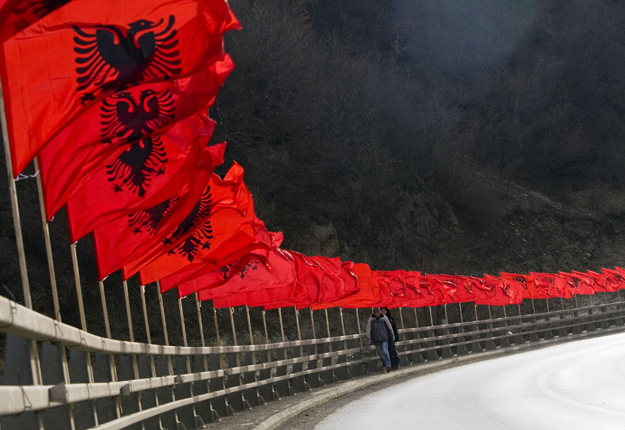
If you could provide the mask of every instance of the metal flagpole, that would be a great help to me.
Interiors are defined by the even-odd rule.
[[[313,310],[311,306],[310,308],[310,312],[312,327],[312,331],[313,339],[316,340],[316,330],[315,326]],[[325,386],[325,382],[321,376],[321,372],[317,372],[318,382],[319,380],[319,386]],[[315,356],[318,356],[318,347],[316,342],[314,345]],[[320,360],[318,358],[317,363],[317,368],[322,367],[322,360],[321,362],[321,366],[318,364],[320,364]]]
[[[182,299],[178,297],[178,305],[180,317],[181,327],[183,339],[183,346],[187,347],[188,345],[184,312],[182,305]],[[196,410],[195,403],[192,403],[192,410],[194,417],[194,422],[196,427],[200,428],[205,425],[202,419],[199,415]],[[190,357],[185,355],[187,373],[191,375],[192,371]],[[188,384],[189,388],[190,396],[194,398],[193,383]]]
[[[266,344],[270,344],[269,339],[267,326],[266,319],[266,311],[262,309],[262,314],[265,336],[265,337]],[[275,382],[271,384],[272,392],[272,396],[274,400],[279,399],[280,399],[280,396],[276,390]],[[270,350],[267,350],[267,362],[269,363],[272,361],[271,352]],[[270,378],[273,378],[273,373],[270,369]]]
[[[233,340],[234,346],[238,346],[235,323],[234,322],[234,308],[230,306],[229,310],[231,325],[233,336]],[[243,391],[241,391],[241,396],[244,410],[246,407],[251,410],[251,405],[247,399]],[[235,356],[237,367],[241,367],[240,353],[236,352]],[[243,385],[243,374],[239,373],[238,377],[239,381],[239,385]]]
[[[161,290],[160,283],[161,282],[157,281],[158,290],[157,295],[159,302],[164,338],[165,345],[169,347],[169,341],[168,332]],[[167,356],[168,372],[170,376],[174,375],[173,367],[171,357],[170,355]],[[179,419],[178,414],[178,410],[174,409],[174,414],[176,425],[182,424]],[[171,387],[172,402],[176,400],[174,387]]]
[[[214,306],[214,300],[213,303],[214,323],[216,332],[217,346],[221,346],[220,334],[219,330],[217,314],[217,310]],[[230,412],[232,414],[236,413],[229,403],[227,396],[223,396],[225,403],[226,409],[226,413]],[[227,377],[224,375],[222,378],[222,385],[224,389],[228,389]],[[219,356],[219,369],[221,370],[222,368],[221,353]]]
[[[342,329],[342,334],[345,338],[346,334],[343,315],[342,309],[340,306],[339,309],[340,317]],[[349,366],[346,366],[347,370],[347,374],[348,378],[351,378],[351,371]],[[343,344],[344,342],[344,350],[347,350],[348,348],[347,344],[347,340],[344,339]],[[347,354],[345,357],[346,363],[348,359],[348,358]]]
[[[87,333],[87,328],[85,312],[82,293],[81,283],[78,265],[76,249],[76,243],[70,245],[71,256],[72,260],[76,291],[78,300],[80,320],[81,322],[81,329]],[[91,355],[89,352],[85,352],[89,383],[93,385],[94,381],[93,365],[91,359]],[[98,424],[97,411],[95,399],[91,401],[93,416],[97,427]]]
[[[282,308],[278,308],[279,320],[281,333],[282,343],[286,342],[285,338],[283,320],[281,309]],[[295,392],[292,386],[293,381],[290,378],[288,381],[288,386],[289,394],[291,395],[295,395]],[[287,360],[288,356],[287,349],[285,346],[283,349],[283,360]],[[286,368],[286,372],[289,373],[289,367],[287,364]]]
[[[549,302],[548,299],[545,299],[547,308],[547,312],[550,312],[549,306]]]
[[[128,290],[127,281],[124,280],[122,283],[124,292],[125,304],[127,316],[130,342],[135,342],[134,333],[131,315],[129,299],[129,294]],[[134,377],[136,379],[140,379],[137,360],[136,355],[133,354],[131,357]],[[137,391],[137,399],[139,411],[143,410],[142,405],[142,393]],[[144,428],[144,424],[142,422],[142,428]]]
[[[111,333],[106,300],[103,282],[99,280],[99,285],[100,295],[104,319],[106,335],[108,339],[112,339]],[[115,356],[108,354],[110,373],[112,382],[117,382],[118,379],[115,361]],[[121,400],[119,396],[115,396],[115,401],[117,418],[121,417]]]
[[[326,320],[327,334],[328,338],[332,337],[331,336],[329,322],[328,311],[326,307],[324,310]],[[332,377],[334,382],[338,382],[338,379],[335,373],[334,369],[332,369]],[[333,352],[332,343],[328,341],[328,348],[329,352]],[[330,359],[331,364],[335,364],[333,358]]]
[[[201,304],[199,300],[199,296],[197,291],[194,296],[195,298],[199,329],[201,341],[201,346],[205,348],[206,344],[203,327],[203,322],[201,312]],[[214,410],[211,399],[209,399],[208,402],[210,414],[213,421],[220,420],[219,414]],[[203,364],[203,371],[209,371],[208,361],[206,355],[207,354],[202,354]],[[207,392],[211,392],[210,385],[210,380],[207,380],[206,383]]]
[[[245,305],[247,320],[249,332],[250,340],[250,345],[254,347],[254,339],[252,327],[251,323],[251,319],[248,305]],[[258,405],[263,405],[266,403],[264,399],[260,393],[257,386],[255,389],[257,398]],[[256,354],[253,350],[251,353],[252,365],[256,365],[257,361],[256,358]],[[254,373],[254,382],[258,382],[259,378],[258,377],[260,372],[256,371]]]
[[[148,344],[152,344],[151,337],[151,333],[150,329],[148,316],[147,311],[147,307],[145,297],[145,285],[140,285],[141,291],[142,308],[144,317],[144,321],[146,333],[146,339]],[[153,378],[157,377],[155,364],[154,357],[150,354],[150,360],[151,374]],[[155,401],[155,405],[158,407],[160,403],[158,397],[156,390],[154,392]],[[161,415],[158,416],[159,429],[163,429]]]
[[[532,297],[531,301],[532,301],[533,314],[536,314],[535,303],[534,299]]]
[[[357,308],[355,308],[356,314],[356,318],[358,334],[361,335],[361,329],[359,315],[359,309]],[[360,343],[360,347],[363,348],[364,344],[363,345],[363,341],[361,337],[359,339]]]
[[[56,277],[50,238],[49,230],[43,197],[41,179],[40,175],[36,175],[36,179],[42,224],[44,235],[44,239],[52,293],[55,318],[58,322],[62,321],[61,316]],[[71,383],[67,359],[66,350],[64,346],[59,345],[62,366],[63,380],[66,385]],[[75,429],[75,424],[73,414],[73,404],[67,404],[71,429]],[[34,157],[35,171],[39,171],[39,169],[37,157]]]
[[[14,180],[6,118],[4,99],[1,84],[0,87],[0,123],[2,128],[2,132],[9,189],[9,197],[11,205],[16,242],[25,306],[30,309],[33,309],[32,299],[30,289],[24,247],[16,188]],[[34,385],[43,385],[39,356],[36,341],[28,340],[30,360],[30,366]],[[43,428],[43,424],[42,413],[37,413],[40,428]]]
[[[295,307],[294,305],[294,309],[296,320],[296,324],[298,336],[298,340],[300,341],[302,340],[300,326],[299,316],[299,312],[296,305]],[[311,388],[308,382],[308,375],[305,375],[304,378],[305,389],[310,390]],[[299,347],[300,353],[300,357],[304,356],[303,348],[301,344]],[[304,369],[302,365],[302,370],[308,370],[308,368]]]
[[[429,308],[430,319],[431,323],[431,327],[435,326],[434,325],[433,321],[432,308],[431,306],[427,307]]]

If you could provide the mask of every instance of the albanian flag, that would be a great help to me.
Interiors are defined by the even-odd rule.
[[[535,284],[541,289],[540,298],[562,297],[568,298],[572,297],[572,291],[564,278],[558,275],[549,273],[538,273],[530,272],[530,275],[535,276]],[[545,292],[548,292],[549,296],[545,297]]]
[[[587,273],[573,270],[570,274],[564,273],[560,273],[567,281],[574,284],[570,287],[573,288],[575,292],[574,294],[594,295],[594,291],[593,287],[594,281],[592,277]]]
[[[262,221],[254,216],[253,226],[255,239],[253,243],[239,249],[220,260],[210,264],[206,264],[197,270],[197,268],[178,273],[178,274],[166,277],[160,280],[161,292],[164,292],[172,288],[178,287],[179,297],[184,297],[203,288],[204,286],[218,282],[213,275],[217,272],[224,274],[231,274],[236,272],[238,266],[248,260],[253,259],[260,260],[263,264],[267,263],[268,255],[270,251],[279,248],[283,240],[283,234],[279,232],[269,232]]]
[[[215,163],[215,147],[206,147],[201,156],[194,177],[178,191],[159,203],[147,209],[143,209],[110,222],[95,229],[93,233],[99,277],[100,281],[127,264],[140,258],[155,248],[160,247],[194,209],[202,196],[211,177]]]
[[[376,305],[380,300],[379,285],[373,281],[371,268],[366,264],[356,262],[351,270],[357,278],[359,289],[357,293],[335,303],[344,308],[357,308],[372,307]]]
[[[341,272],[340,276],[343,289],[342,293],[340,293],[342,297],[338,300],[332,301],[325,301],[311,306],[313,310],[317,310],[339,306],[345,303],[350,303],[350,300],[359,293],[361,288],[358,276],[354,273],[355,263],[347,261],[341,263]]]
[[[4,43],[5,71],[7,85],[5,94],[14,174],[21,172],[43,146],[79,115],[106,96],[136,84],[164,81],[191,75],[221,59],[223,52],[222,36],[225,31],[241,27],[224,0],[138,0],[130,2],[94,2],[90,0],[73,0],[54,12],[50,13]]]
[[[254,207],[251,195],[243,181],[243,169],[235,162],[223,180],[214,174],[201,198],[179,227],[164,240],[161,245],[154,248],[148,253],[124,267],[124,275],[126,279],[141,270],[141,284],[146,285],[166,277],[189,271],[199,269],[209,263],[221,260],[237,250],[254,242]]]
[[[148,182],[152,180],[168,157],[163,140],[188,140],[177,145],[189,144],[195,139],[189,132],[175,136],[183,130],[179,128],[169,131],[177,122],[202,113],[214,100],[219,89],[234,66],[230,58],[224,55],[223,60],[215,63],[205,70],[190,77],[171,81],[143,84],[116,92],[98,102],[65,128],[40,151],[40,162],[46,212],[49,220],[79,189],[101,170],[106,170],[110,180],[132,187],[139,197],[144,193]]]
[[[198,166],[197,160],[210,139],[215,123],[204,114],[199,114],[177,123],[164,134],[143,139],[140,143],[131,146],[105,168],[98,171],[67,203],[66,208],[68,219],[70,239],[73,243],[99,226],[136,211],[150,208],[174,194],[192,179]],[[214,161],[213,169],[222,163],[225,149],[225,142],[213,147]]]
[[[506,283],[514,285],[523,289],[523,298],[540,298],[540,289],[536,285],[534,276],[529,275],[525,275],[510,273],[501,272],[500,276]]]
[[[70,0],[3,0],[0,4],[0,42],[4,42],[50,13],[66,4]]]
[[[624,287],[625,287],[625,276],[618,271],[606,268],[602,268],[602,273],[607,281],[605,283],[607,292],[615,292]]]

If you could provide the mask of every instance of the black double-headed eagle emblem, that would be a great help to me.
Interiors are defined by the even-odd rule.
[[[142,210],[128,215],[128,225],[134,234],[147,233],[151,235],[155,232],[159,225],[159,224],[168,212],[171,211],[179,200],[179,196],[176,195],[148,209]]]
[[[76,55],[78,92],[83,92],[81,99],[83,104],[96,99],[94,92],[118,87],[122,84],[139,82],[145,80],[166,80],[181,73],[179,52],[176,48],[179,42],[176,38],[177,30],[174,29],[175,17],[171,14],[166,23],[164,19],[154,22],[144,19],[133,22],[126,28],[113,25],[93,25],[85,28],[76,25],[72,26],[76,34],[74,38]]]

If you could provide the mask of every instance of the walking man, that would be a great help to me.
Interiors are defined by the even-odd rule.
[[[367,334],[370,344],[376,346],[379,356],[386,373],[391,370],[391,363],[388,348],[388,344],[389,340],[395,341],[391,324],[385,316],[381,314],[379,306],[373,309],[373,314],[369,319],[367,323]]]

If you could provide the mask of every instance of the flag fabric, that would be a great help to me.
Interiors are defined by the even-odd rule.
[[[625,286],[625,277],[619,272],[615,270],[604,268],[602,268],[602,273],[606,280],[606,290],[609,292],[615,292],[619,290]]]
[[[39,157],[46,212],[49,220],[82,187],[95,175],[105,169],[110,180],[136,188],[137,195],[145,191],[145,185],[155,174],[150,175],[150,169],[158,170],[166,156],[163,140],[179,140],[179,145],[188,144],[194,140],[193,129],[183,134],[181,127],[176,127],[177,122],[198,116],[206,118],[188,120],[186,127],[207,127],[200,123],[208,121],[206,107],[214,101],[217,92],[234,66],[230,58],[226,56],[221,60],[205,70],[190,77],[165,82],[147,83],[116,92],[93,105],[51,140],[41,151]]]
[[[4,43],[6,93],[10,140],[15,175],[22,171],[39,150],[63,128],[92,105],[113,92],[137,84],[162,81],[190,75],[211,65],[223,55],[222,35],[227,30],[241,28],[225,0],[138,0],[130,2],[94,2],[90,0],[73,0],[34,23]]]
[[[352,303],[354,299],[360,292],[361,287],[360,280],[354,271],[356,265],[352,262],[347,261],[341,263],[341,274],[340,272],[341,283],[343,287],[343,291],[339,300],[331,301],[324,301],[321,303],[315,304],[311,306],[313,310],[317,310],[334,307],[341,306],[344,304]]]
[[[573,294],[573,292],[564,277],[550,273],[538,273],[530,272],[535,278],[536,285],[540,287],[543,290],[548,290],[550,298],[554,297],[571,298]]]
[[[135,261],[155,248],[162,246],[162,242],[170,236],[193,210],[200,200],[212,175],[214,160],[213,147],[206,147],[201,156],[194,177],[177,192],[149,209],[144,209],[114,220],[95,229],[93,235],[99,278],[101,280],[130,262]]]
[[[173,233],[168,236],[162,243],[124,267],[124,278],[129,278],[139,271],[142,285],[146,285],[161,279],[187,271],[199,269],[206,264],[217,261],[254,242],[254,207],[252,197],[243,180],[243,169],[235,162],[223,179],[214,173],[205,191],[192,210]]]
[[[193,269],[182,272],[175,275],[166,277],[160,280],[161,292],[164,292],[172,288],[178,287],[179,297],[184,297],[208,285],[218,282],[214,277],[214,273],[219,273],[225,276],[223,280],[227,280],[227,276],[232,276],[239,270],[241,265],[246,263],[249,259],[255,259],[264,264],[268,264],[268,256],[270,251],[278,249],[282,242],[283,238],[282,233],[268,232],[263,222],[255,217],[253,226],[254,230],[255,241],[247,246],[241,248],[223,259],[212,264],[206,264],[199,269]]]
[[[104,169],[100,169],[67,203],[66,208],[71,243],[73,243],[99,226],[139,210],[147,209],[169,197],[191,180],[197,168],[197,160],[209,141],[215,123],[203,114],[181,121],[157,139],[147,138],[151,145],[137,145],[130,148]],[[225,142],[214,146],[214,165],[212,169],[223,162]]]
[[[455,281],[452,277],[445,275],[434,275],[428,274],[427,276],[423,277],[429,281],[428,286],[428,290],[439,297],[442,304],[453,303],[455,302],[455,295],[458,288]]]
[[[592,287],[592,281],[587,273],[573,271],[572,273],[559,272],[559,275],[563,277],[569,285],[569,287],[574,294],[593,295],[594,291]]]
[[[523,298],[540,298],[540,289],[536,285],[534,276],[511,273],[501,272],[500,276],[506,283],[514,284],[519,287],[523,288]]]
[[[592,280],[592,287],[595,292],[606,292],[608,291],[606,283],[606,277],[603,275],[599,273],[592,271],[589,270],[588,273]]]
[[[485,274],[484,279],[485,283],[492,288],[495,293],[494,295],[489,297],[485,300],[476,301],[476,304],[482,304],[499,306],[503,306],[511,304],[520,304],[522,301],[522,287],[518,285],[507,283],[500,277]]]
[[[372,307],[378,304],[380,300],[379,284],[374,283],[372,272],[369,266],[363,263],[355,263],[352,269],[352,271],[358,280],[359,292],[339,302],[341,307],[346,308],[359,308]]]
[[[2,0],[0,3],[0,43],[2,43],[20,32],[50,13],[66,4],[70,0]]]

